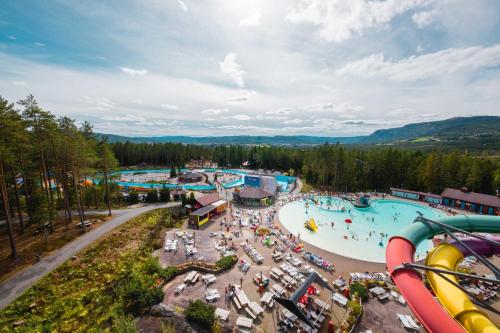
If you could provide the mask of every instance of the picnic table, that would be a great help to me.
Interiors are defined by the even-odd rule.
[[[385,289],[381,287],[376,287],[369,289],[370,292],[378,296],[383,294],[385,293]]]
[[[252,328],[253,322],[253,320],[249,318],[242,316],[237,317],[236,326],[247,328],[249,329]]]
[[[333,293],[332,298],[336,303],[340,304],[340,305],[345,307],[347,305],[348,299],[342,295],[338,293]]]
[[[270,307],[272,307],[273,303],[273,294],[270,292],[265,292],[263,296],[262,296],[260,300],[261,302],[262,303]]]
[[[226,321],[230,313],[229,311],[221,308],[216,308],[215,312],[215,316],[218,318],[219,318],[224,321]]]
[[[272,287],[272,291],[273,289],[277,295],[278,296],[282,296],[280,295],[284,294],[285,290],[282,286],[278,284],[274,284]]]
[[[236,297],[238,301],[241,306],[242,307],[243,307],[247,306],[250,302],[247,296],[243,290],[238,290],[240,291],[235,292],[235,297]]]
[[[255,302],[250,302],[248,305],[248,306],[253,313],[257,316],[262,315],[260,314],[264,313],[264,309],[259,305]]]

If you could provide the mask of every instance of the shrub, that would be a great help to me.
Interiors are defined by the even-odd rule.
[[[135,191],[130,191],[127,200],[129,204],[137,204],[139,201],[139,196],[137,192]]]
[[[121,284],[118,290],[118,294],[123,300],[125,311],[134,315],[140,315],[147,309],[153,305],[158,303],[162,300],[164,295],[162,290],[158,286],[154,286],[154,280],[149,277],[141,275],[138,273],[133,273],[126,281]]]
[[[162,274],[163,269],[160,264],[158,258],[151,255],[149,256],[148,256],[143,265],[143,271],[149,275],[157,276],[161,276]]]
[[[200,300],[195,300],[190,302],[185,312],[186,318],[190,323],[195,324],[208,330],[212,328],[215,318],[215,307]]]
[[[165,187],[165,184],[164,186],[160,191],[160,202],[169,202],[170,200],[170,191],[169,189]]]
[[[162,274],[161,275],[164,280],[168,282],[169,281],[172,279],[179,273],[177,268],[174,266],[168,266],[167,268],[162,270]]]
[[[356,282],[350,285],[350,291],[351,295],[356,294],[364,301],[366,301],[368,298],[368,291],[366,287],[362,284],[358,282]]]
[[[354,300],[350,300],[348,306],[350,308],[352,312],[351,312],[353,316],[357,318],[361,313],[362,311],[361,305],[356,301]]]
[[[123,315],[116,317],[113,321],[113,328],[112,332],[121,333],[134,333],[138,332],[138,331],[134,318],[130,316],[124,316]]]
[[[226,270],[232,267],[236,260],[236,256],[232,255],[233,256],[227,256],[220,259],[216,262],[216,266],[222,268],[224,269],[222,270]]]
[[[146,197],[145,201],[148,203],[153,203],[158,202],[158,192],[155,190],[150,190],[152,191],[148,191]]]

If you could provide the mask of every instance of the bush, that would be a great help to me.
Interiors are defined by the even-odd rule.
[[[159,193],[160,198],[159,201],[162,202],[169,202],[170,200],[170,190],[164,186],[160,191],[160,195]]]
[[[134,318],[130,316],[119,316],[114,319],[113,324],[113,328],[112,332],[121,333],[134,333],[138,332],[138,331]]]
[[[233,256],[227,256],[220,259],[216,262],[216,266],[219,267],[224,268],[222,269],[226,270],[232,267],[236,260],[236,256],[232,255]]]
[[[154,286],[154,281],[151,277],[144,276],[139,273],[133,273],[125,282],[121,284],[118,290],[118,294],[123,300],[125,311],[134,315],[140,315],[147,309],[153,305],[158,303],[162,300],[164,295],[162,290],[158,286]]]
[[[366,301],[368,298],[368,291],[366,287],[362,284],[358,282],[354,282],[356,283],[351,284],[349,289],[351,294],[351,295],[356,294],[363,300],[361,301]]]
[[[127,200],[129,204],[135,204],[139,203],[139,196],[137,192],[135,191],[130,191]]]
[[[148,191],[146,197],[145,201],[148,203],[153,203],[158,202],[158,192],[155,190],[150,190],[152,191]]]
[[[185,309],[186,320],[193,324],[195,324],[208,330],[212,328],[215,318],[215,307],[200,300],[195,300],[190,302],[186,310]]]
[[[361,313],[362,311],[361,305],[356,301],[354,300],[350,300],[348,304],[348,308],[350,308],[352,312],[351,312],[353,316],[357,318]]]
[[[167,282],[174,278],[174,277],[178,275],[178,269],[174,266],[169,266],[165,269],[163,269],[161,275],[163,279]]]

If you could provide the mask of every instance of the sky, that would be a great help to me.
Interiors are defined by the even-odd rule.
[[[500,1],[496,0],[155,0],[128,1],[25,0],[3,2],[0,8],[0,96],[14,102],[32,93],[41,106],[59,116],[69,116],[78,121],[91,121],[96,132],[133,136],[188,135],[302,135],[345,136],[369,134],[377,129],[396,127],[409,123],[446,119],[457,116],[500,115]]]

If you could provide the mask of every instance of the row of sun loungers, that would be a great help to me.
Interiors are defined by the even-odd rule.
[[[255,249],[252,245],[246,242],[245,242],[241,244],[243,248],[246,253],[252,260],[258,264],[262,264],[264,260],[264,257],[258,252]]]
[[[360,272],[356,273],[350,273],[351,278],[351,282],[363,281],[367,280],[382,281],[380,282],[390,283],[391,281],[389,276],[385,273],[378,273],[380,272],[372,273],[367,273],[369,272],[363,273],[358,273]]]
[[[190,271],[186,276],[184,279],[184,283],[189,284],[195,284],[198,280],[200,278],[200,274],[198,272],[194,271]]]
[[[304,254],[303,255],[305,259],[310,261],[317,265],[317,266],[322,268],[328,271],[335,271],[333,263],[330,262],[321,257],[309,252],[304,252]]]

